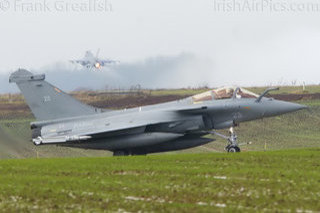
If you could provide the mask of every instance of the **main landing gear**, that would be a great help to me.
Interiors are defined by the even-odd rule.
[[[210,133],[219,136],[227,140],[228,141],[228,145],[225,148],[226,151],[232,153],[240,152],[242,150],[239,147],[238,141],[237,140],[237,136],[234,130],[234,127],[231,127],[229,130],[229,137],[222,134],[218,133],[214,131]]]
[[[143,152],[136,152],[129,150],[117,150],[113,151],[113,156],[128,156],[133,155],[131,156],[138,155],[147,155],[147,153]]]
[[[113,156],[129,156],[131,153],[129,151],[123,150],[118,150],[113,152]]]

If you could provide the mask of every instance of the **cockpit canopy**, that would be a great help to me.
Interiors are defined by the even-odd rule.
[[[233,94],[237,87],[221,87],[223,88],[219,88],[215,89],[199,94],[192,96],[193,103],[194,102],[198,102],[214,100],[227,99],[229,99],[233,97]],[[260,96],[243,88],[239,88],[239,89],[236,95],[236,98],[257,98]]]

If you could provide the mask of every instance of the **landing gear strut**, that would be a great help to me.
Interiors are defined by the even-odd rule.
[[[235,152],[239,152],[241,151],[238,144],[237,140],[237,136],[234,130],[234,127],[232,127],[229,129],[229,133],[230,135],[228,139],[228,143],[230,143],[226,146],[225,150],[228,152],[234,153]]]
[[[232,153],[239,152],[241,151],[238,144],[237,137],[237,136],[234,130],[234,127],[231,127],[229,130],[229,137],[219,133],[215,132],[216,131],[210,132],[213,134],[221,137],[227,140],[228,141],[228,145],[225,148],[226,151]]]

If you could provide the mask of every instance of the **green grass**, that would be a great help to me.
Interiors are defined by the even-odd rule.
[[[213,153],[209,154],[173,154],[130,157],[47,159],[5,160],[0,161],[0,209],[4,212],[24,211],[22,212],[69,211],[75,212],[82,211],[123,211],[136,212],[140,210],[145,211],[170,212],[204,212],[221,211],[232,212],[236,211],[249,212],[264,211],[268,212],[293,211],[320,211],[320,149],[312,149],[230,154]]]

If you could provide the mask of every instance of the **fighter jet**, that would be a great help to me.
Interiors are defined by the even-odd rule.
[[[36,75],[26,70],[21,69],[10,75],[9,82],[15,82],[24,96],[27,103],[37,121],[31,123],[32,135],[32,141],[36,146],[54,144],[62,146],[90,149],[99,149],[112,151],[115,156],[128,155],[137,155],[186,149],[206,144],[214,140],[205,136],[209,134],[214,134],[225,138],[227,142],[226,151],[231,152],[240,152],[238,140],[234,128],[243,122],[274,116],[305,109],[303,105],[276,100],[264,96],[273,89],[268,89],[259,96],[243,88],[224,88],[216,89],[184,99],[171,102],[123,110],[105,110],[89,106],[76,100],[61,90],[45,81],[45,75]],[[222,135],[215,132],[217,129],[231,128],[230,135]]]
[[[95,57],[91,51],[86,51],[84,58],[80,60],[70,60],[71,63],[74,63],[79,64],[89,69],[96,68],[94,69],[99,69],[105,66],[119,63],[118,61],[107,59],[99,59],[99,55],[100,49],[98,49]]]

